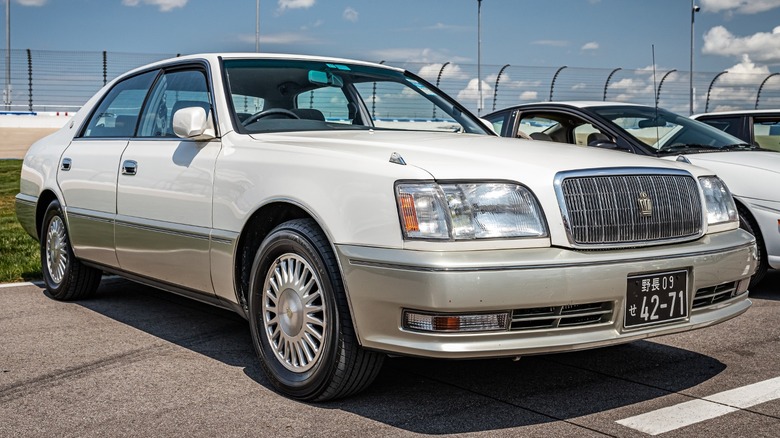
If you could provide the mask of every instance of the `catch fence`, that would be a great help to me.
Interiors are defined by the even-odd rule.
[[[481,65],[451,62],[422,63],[379,61],[386,64],[404,68],[437,85],[475,112],[486,114],[494,110],[520,103],[539,101],[560,101],[579,100],[628,102],[659,106],[684,115],[690,112],[691,72],[678,69],[624,68],[617,66],[609,68],[583,68],[566,66],[538,67],[506,64],[502,65]],[[10,94],[7,90],[5,68],[0,73],[0,84],[3,88],[4,111],[31,112],[76,111],[101,87],[123,72],[154,61],[176,56],[172,54],[148,54],[105,52],[49,51],[24,49],[10,51]],[[694,113],[722,110],[780,108],[780,73],[749,74],[731,71],[717,72],[695,72],[693,76]],[[0,54],[5,61],[6,51],[0,49]],[[481,87],[477,77],[481,70]]]

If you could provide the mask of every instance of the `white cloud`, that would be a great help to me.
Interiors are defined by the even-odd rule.
[[[586,83],[578,83],[571,87],[572,90],[580,90],[588,88],[588,87]]]
[[[458,56],[428,48],[396,48],[392,49],[383,49],[372,51],[373,58],[388,61],[424,63],[442,63],[447,61],[454,62],[458,62],[471,61],[467,58]]]
[[[525,91],[520,94],[519,99],[525,101],[537,101],[538,99],[538,92],[536,91]]]
[[[535,40],[537,41],[532,41],[531,44],[538,45],[556,47],[565,47],[569,45],[570,43],[569,41],[561,40]]]
[[[286,9],[307,9],[313,6],[316,2],[316,0],[278,0],[278,4],[279,10],[283,11]]]
[[[134,7],[139,5],[142,3],[149,5],[160,7],[159,8],[161,12],[168,12],[176,8],[183,8],[187,4],[188,0],[122,0],[122,5]],[[27,1],[32,1],[30,0],[24,0]]]
[[[581,50],[585,51],[586,50],[595,50],[599,48],[599,44],[596,42],[589,42],[582,46]]]
[[[780,1],[776,0],[700,0],[701,5],[703,10],[707,12],[713,12],[717,13],[722,11],[739,13],[744,14],[754,14],[767,11],[780,7]]]
[[[425,78],[434,83],[441,73],[441,80],[464,80],[470,77],[464,72],[463,72],[460,66],[451,63],[442,69],[444,63],[433,63],[421,67],[417,74],[421,77]]]
[[[44,6],[47,2],[47,0],[16,0],[16,4],[17,3],[23,6],[28,6],[37,7]]]
[[[353,8],[352,7],[348,7],[344,10],[343,14],[343,18],[348,21],[353,22],[357,22],[358,20],[359,15],[357,11]]]
[[[457,100],[464,102],[470,102],[479,103],[479,82],[477,78],[474,78],[469,81],[468,85],[457,93]],[[485,108],[484,102],[487,100],[492,100],[493,89],[484,79],[482,82],[482,99],[483,105],[480,107]]]
[[[289,33],[271,34],[261,34],[260,39],[261,47],[265,44],[277,45],[294,44],[321,44],[322,41],[300,33],[288,32]],[[256,36],[253,34],[242,34],[238,36],[238,41],[245,43],[250,43],[254,45]]]
[[[740,56],[747,55],[758,61],[771,62],[776,62],[780,61],[780,26],[774,28],[771,33],[763,32],[759,32],[746,37],[740,37],[736,36],[722,26],[715,26],[704,34],[704,45],[701,53],[725,56]]]

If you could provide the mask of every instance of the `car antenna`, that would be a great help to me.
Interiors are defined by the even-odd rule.
[[[654,87],[654,94],[653,98],[654,104],[654,123],[656,130],[656,145],[660,140],[659,130],[658,123],[658,102],[657,95],[656,72],[656,65],[654,48],[654,44],[651,45],[652,57],[653,79]]]

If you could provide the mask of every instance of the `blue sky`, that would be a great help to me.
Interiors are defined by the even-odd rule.
[[[482,63],[489,65],[567,66],[605,68],[641,68],[651,65],[651,45],[655,45],[657,65],[687,71],[690,51],[690,0],[482,0]],[[373,61],[477,63],[477,0],[260,0],[260,44],[263,51],[300,53],[347,57]],[[103,51],[171,54],[222,51],[255,51],[255,0],[12,0],[12,49]],[[702,10],[695,15],[695,70],[713,72],[736,67],[747,71],[777,71],[780,64],[780,0],[696,0]]]

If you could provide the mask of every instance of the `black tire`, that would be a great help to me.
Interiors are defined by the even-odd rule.
[[[297,219],[278,225],[262,242],[252,265],[249,300],[249,321],[254,346],[266,375],[278,391],[292,398],[310,401],[324,401],[352,395],[368,387],[376,377],[383,363],[384,355],[361,348],[356,338],[342,281],[335,256],[325,235],[313,220]]]
[[[759,284],[766,274],[768,269],[768,260],[764,240],[759,227],[747,209],[738,205],[738,209],[740,221],[740,228],[750,233],[756,238],[757,248],[758,263],[756,271],[750,280],[749,289],[753,289]]]
[[[59,202],[55,200],[48,205],[42,224],[40,235],[40,247],[42,270],[45,286],[49,294],[55,299],[65,301],[83,299],[92,296],[98,288],[103,271],[82,264],[75,256],[71,247],[65,220]]]

